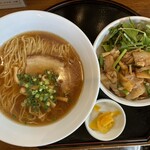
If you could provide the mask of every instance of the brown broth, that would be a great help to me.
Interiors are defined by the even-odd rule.
[[[33,55],[33,54],[28,56],[27,59],[27,65],[25,71],[30,74],[34,74],[41,73],[45,70],[48,69],[54,70],[54,72],[56,72],[61,75],[59,93],[68,92],[69,101],[67,103],[59,101],[57,101],[56,107],[51,110],[51,111],[47,113],[47,119],[43,122],[38,119],[37,119],[33,122],[36,122],[38,126],[39,125],[46,125],[51,123],[57,121],[63,117],[68,114],[75,105],[76,104],[81,93],[84,79],[84,76],[82,63],[79,56],[76,52],[74,48],[70,45],[69,53],[70,54],[65,55],[65,51],[60,55],[58,55],[59,51],[56,50],[49,53],[49,55],[41,55],[40,53]],[[63,44],[66,45],[70,44],[68,42],[61,38],[51,33],[39,31],[35,31],[37,32],[29,32],[16,36],[17,37],[24,35],[27,36],[33,36],[37,35],[39,36],[46,41],[47,41],[51,48],[51,43],[55,43],[57,47]],[[9,112],[4,110],[4,114],[13,120],[18,122],[20,123],[18,120],[18,116],[21,109],[21,102],[24,100],[25,96],[20,95],[14,108],[12,113]],[[43,56],[45,58],[47,63],[43,62],[39,63],[39,59],[43,60]],[[60,67],[55,68],[56,63],[58,65],[63,63],[63,67],[58,68]],[[15,91],[19,92],[19,88],[20,87],[16,86]],[[23,124],[24,123],[28,122],[28,120],[23,120]],[[47,64],[53,64],[53,66],[49,65]],[[37,125],[35,124],[28,124],[31,125]],[[31,60],[33,59],[34,61]],[[62,72],[63,69],[63,74]]]

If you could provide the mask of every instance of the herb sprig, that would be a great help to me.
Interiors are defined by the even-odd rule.
[[[105,51],[110,51],[115,47],[116,47],[121,51],[125,50],[123,49],[131,50],[140,48],[147,51],[150,51],[150,23],[144,21],[137,23],[136,23],[129,19],[129,22],[125,22],[121,23],[115,27],[111,28],[109,34],[105,40],[102,44],[102,48],[103,47]]]

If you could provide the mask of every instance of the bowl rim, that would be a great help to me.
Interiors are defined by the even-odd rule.
[[[121,135],[125,128],[126,124],[126,115],[124,110],[120,104],[116,102],[111,99],[107,98],[101,98],[103,99],[98,99],[95,104],[95,105],[99,103],[99,104],[102,103],[106,103],[111,104],[115,107],[119,109],[119,111],[121,111],[123,118],[123,122],[124,120],[123,125],[124,126],[120,126],[120,132],[116,133],[116,134],[115,136],[111,138],[107,138],[106,136],[105,140],[103,137],[103,139],[98,137],[95,135],[94,134],[95,130],[94,132],[91,128],[90,130],[89,124],[89,120],[90,114],[89,117],[86,119],[85,124],[86,128],[89,134],[93,137],[98,140],[105,141],[110,141],[115,139]]]
[[[102,30],[97,36],[93,44],[94,50],[97,55],[97,50],[104,37],[105,36],[109,33],[109,29],[114,26],[118,25],[120,22],[129,21],[130,18],[131,20],[139,22],[140,21],[145,21],[150,22],[150,18],[143,16],[126,16],[128,17],[123,17],[116,20],[110,23],[102,29]],[[150,98],[147,98],[143,100],[136,101],[128,100],[124,98],[119,97],[114,94],[111,92],[100,82],[100,89],[108,96],[112,99],[121,104],[128,106],[136,107],[140,107],[149,106],[150,104]],[[100,68],[99,69],[100,71]]]

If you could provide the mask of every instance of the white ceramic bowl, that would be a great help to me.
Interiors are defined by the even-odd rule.
[[[150,22],[150,18],[139,16],[129,16],[131,17],[127,17],[121,18],[117,20],[116,20],[105,27],[99,34],[94,42],[93,47],[94,45],[94,49],[98,57],[99,55],[100,54],[102,49],[101,50],[101,46],[100,46],[105,37],[109,34],[109,29],[118,25],[119,23],[124,22],[128,22],[129,20],[129,18],[135,22],[145,21]],[[133,100],[128,100],[124,98],[119,97],[114,94],[110,91],[100,82],[100,87],[104,93],[112,99],[120,103],[125,105],[138,107],[141,106],[145,106],[150,105],[150,98],[148,98],[143,100],[139,100],[131,101]]]
[[[0,140],[14,145],[30,147],[37,146],[41,146],[53,143],[58,141],[64,138],[69,135],[77,129],[85,120],[89,114],[92,109],[97,97],[99,90],[99,67],[96,55],[94,52],[92,44],[86,36],[78,27],[68,20],[62,17],[48,12],[40,11],[23,11],[19,12],[16,12],[0,18],[0,46],[6,41],[12,37],[23,32],[37,30],[50,32],[55,34],[70,42],[75,49],[79,55],[83,65],[84,73],[84,81],[83,88],[78,101],[74,108],[73,108],[69,114],[59,121],[50,125],[34,127],[18,124],[5,117],[3,114],[0,114],[0,123],[1,121],[0,130]]]
[[[126,123],[126,116],[124,111],[120,105],[114,101],[113,101],[110,99],[99,99],[98,101],[97,99],[96,105],[99,105],[100,107],[100,108],[99,112],[92,111],[88,118],[86,119],[85,124],[86,128],[90,135],[99,140],[104,141],[108,141],[113,140],[119,136],[123,131],[125,127]],[[114,118],[115,123],[114,124],[114,125],[111,130],[104,134],[99,132],[100,131],[95,131],[90,128],[89,125],[89,124],[98,113],[101,112],[111,112],[116,111],[116,110],[120,112],[120,114]]]

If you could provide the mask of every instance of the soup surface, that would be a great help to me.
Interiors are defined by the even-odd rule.
[[[84,77],[83,71],[83,67],[80,58],[73,47],[68,42],[61,38],[51,33],[40,31],[28,32],[16,36],[9,40],[1,46],[0,53],[0,107],[2,111],[10,118],[20,123],[31,125],[43,125],[51,123],[58,120],[68,113],[71,109],[76,103],[78,99],[82,89]]]

